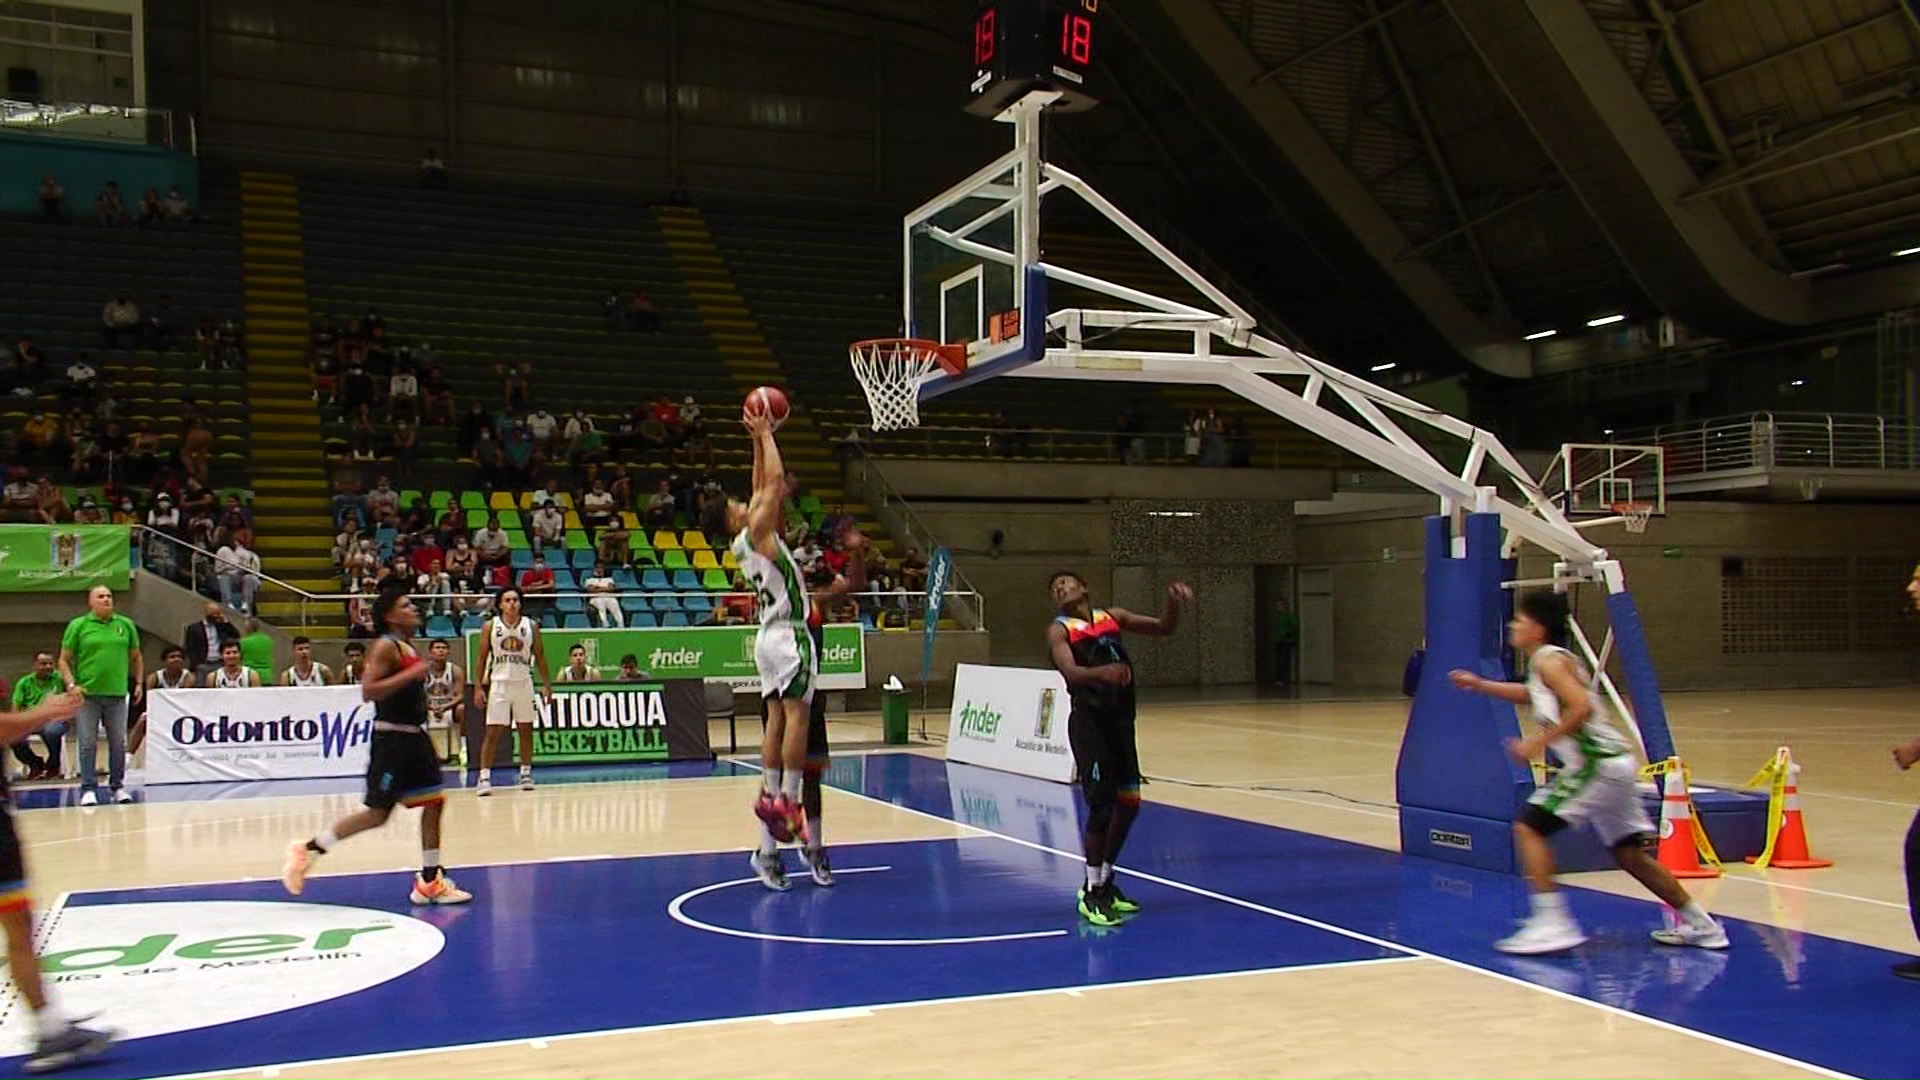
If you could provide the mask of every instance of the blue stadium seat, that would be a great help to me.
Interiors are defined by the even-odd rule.
[[[630,615],[637,612],[650,611],[650,605],[647,597],[636,595],[623,595],[620,600],[621,609]]]
[[[655,628],[658,624],[654,615],[649,612],[638,612],[630,615],[628,621],[629,628]]]
[[[527,549],[518,549],[510,552],[510,564],[516,575],[520,572],[530,568],[533,562],[533,553]]]
[[[425,634],[429,639],[440,638],[452,639],[460,635],[449,617],[438,615],[434,615],[429,618],[426,625]]]
[[[486,617],[474,612],[467,612],[463,616],[460,626],[461,633],[477,633],[482,629]]]
[[[651,609],[656,612],[675,612],[679,610],[679,604],[676,598],[670,595],[660,595],[652,598]]]
[[[593,628],[586,614],[572,613],[567,615],[563,624],[563,628],[569,630],[585,630]]]
[[[639,585],[631,570],[624,568],[619,568],[611,571],[611,577],[616,587],[621,590],[626,591],[638,590]]]
[[[684,592],[703,592],[704,588],[697,573],[689,569],[683,569],[672,572],[671,584],[673,589]]]
[[[553,612],[547,612],[542,615],[541,620],[541,628],[547,630],[556,630],[560,628],[558,620],[556,616]]]
[[[584,601],[578,597],[562,597],[555,600],[555,610],[561,614],[570,616],[577,613],[582,613],[586,610]]]
[[[697,593],[682,597],[682,606],[685,611],[695,614],[704,614],[712,610],[712,603],[706,595]]]
[[[555,589],[559,592],[566,592],[579,591],[579,586],[574,575],[570,570],[554,569]]]
[[[648,568],[641,573],[640,584],[641,588],[650,592],[667,592],[671,587],[665,572],[657,568]]]
[[[686,615],[681,612],[676,611],[666,613],[661,622],[661,626],[666,628],[687,627],[690,623]]]
[[[578,571],[591,571],[596,561],[596,553],[590,549],[579,549],[571,553],[571,568]]]

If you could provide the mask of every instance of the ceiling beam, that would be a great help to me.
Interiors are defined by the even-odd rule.
[[[1683,203],[1734,189],[1743,190],[1759,182],[1853,155],[1884,145],[1920,135],[1920,124],[1911,126],[1858,143],[1839,148],[1798,161],[1756,170],[1754,166],[1776,159],[1788,151],[1802,149],[1812,138],[1774,152],[1730,175],[1701,186],[1679,197]],[[1852,129],[1850,124],[1847,128],[1835,128],[1819,136]]]
[[[1465,220],[1443,232],[1425,238],[1396,257],[1401,261],[1419,258],[1464,232],[1474,229],[1550,194],[1567,190],[1564,185],[1554,182],[1533,189],[1469,219]]]
[[[1709,86],[1757,70],[1778,61],[1821,46],[1834,40],[1892,19],[1906,17],[1897,7],[1884,13],[1844,26],[1801,43],[1762,57],[1750,62],[1703,78],[1702,85]]]
[[[1367,18],[1330,38],[1313,45],[1255,76],[1251,83],[1258,84],[1274,78],[1342,43],[1365,33],[1375,25],[1389,18],[1401,10],[1413,5],[1418,0],[1399,0],[1385,9],[1375,11]],[[1250,51],[1253,44],[1249,41],[1247,45]]]

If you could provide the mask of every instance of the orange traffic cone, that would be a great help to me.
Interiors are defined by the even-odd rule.
[[[1766,865],[1771,868],[1794,869],[1809,869],[1830,867],[1835,864],[1830,860],[1816,859],[1811,854],[1801,811],[1797,789],[1797,779],[1800,767],[1792,762],[1789,754],[1783,794],[1783,817],[1771,856]],[[1748,862],[1758,862],[1758,856],[1748,857]]]
[[[1720,869],[1703,866],[1699,860],[1692,809],[1684,770],[1677,758],[1670,761],[1672,767],[1665,772],[1665,783],[1656,860],[1678,878],[1713,878],[1721,875]]]

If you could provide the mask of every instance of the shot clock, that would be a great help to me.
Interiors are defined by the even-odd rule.
[[[1101,7],[1115,0],[980,0],[971,34],[973,69],[968,112],[991,118],[1032,90],[1058,90],[1063,96],[1053,107],[1062,111],[1081,111],[1098,103],[1092,71],[1103,42]]]

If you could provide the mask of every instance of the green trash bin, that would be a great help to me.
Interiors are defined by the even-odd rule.
[[[909,740],[910,694],[905,690],[883,689],[882,713],[885,742],[890,745],[906,745]]]

